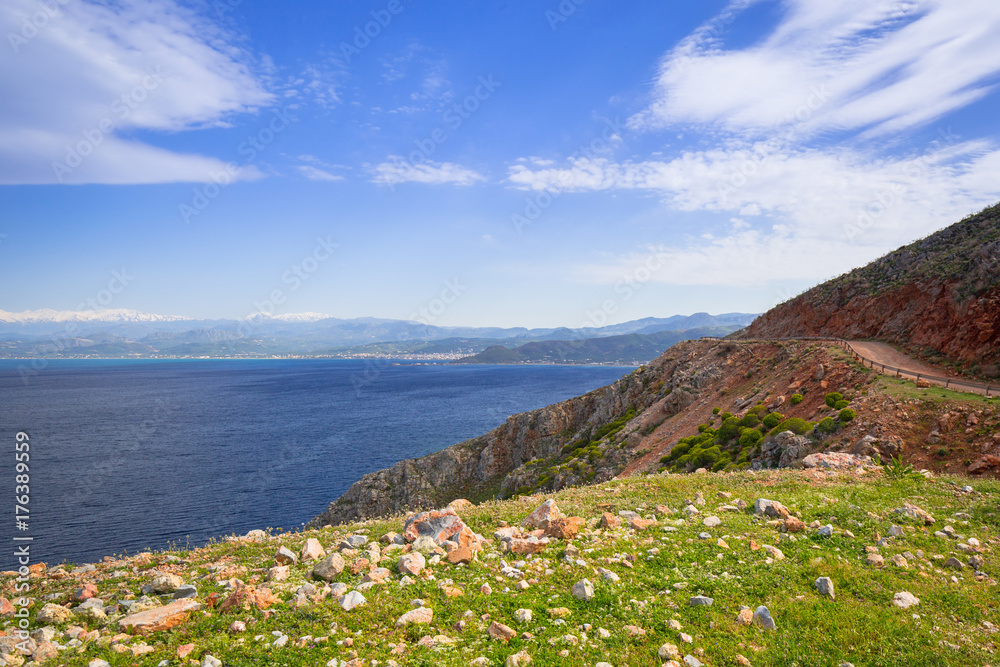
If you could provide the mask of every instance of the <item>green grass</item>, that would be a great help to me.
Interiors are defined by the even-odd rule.
[[[330,600],[296,610],[288,604],[292,591],[306,581],[308,566],[293,566],[291,580],[273,586],[281,602],[269,618],[257,610],[228,614],[198,612],[187,624],[143,639],[157,650],[138,659],[115,652],[106,642],[116,631],[111,623],[102,632],[106,638],[60,654],[59,665],[80,666],[99,656],[115,666],[177,664],[176,647],[193,642],[198,665],[207,652],[228,664],[323,665],[333,657],[346,660],[353,649],[365,662],[395,660],[401,665],[464,666],[479,655],[500,666],[509,654],[525,649],[537,665],[593,665],[604,660],[617,667],[662,665],[655,651],[666,641],[712,665],[733,665],[735,654],[743,654],[755,665],[907,665],[982,665],[993,662],[998,635],[988,634],[981,622],[1000,624],[999,592],[993,581],[977,581],[968,567],[960,573],[940,569],[945,557],[957,555],[955,540],[934,538],[932,531],[949,524],[966,537],[976,536],[985,546],[986,572],[996,575],[1000,502],[1000,482],[989,480],[886,478],[880,473],[814,479],[797,472],[647,476],[549,494],[564,512],[595,521],[602,511],[635,510],[648,517],[660,504],[674,510],[646,532],[585,530],[575,541],[585,565],[562,563],[566,543],[557,540],[538,556],[526,558],[525,575],[539,580],[523,593],[514,589],[515,580],[502,577],[495,541],[469,567],[430,566],[433,577],[402,588],[395,573],[396,554],[379,564],[394,570],[391,581],[364,593],[368,605],[345,613]],[[191,551],[174,551],[185,581],[198,585],[200,600],[223,589],[221,583],[203,577],[212,563],[224,562],[243,569],[230,575],[248,581],[263,577],[279,544],[297,551],[307,536],[317,537],[328,550],[344,535],[361,529],[373,538],[402,528],[401,516],[316,531],[275,535],[266,543],[224,542]],[[810,529],[790,540],[751,512],[723,512],[715,507],[741,498],[751,504],[758,496],[780,501],[807,522],[833,523],[837,534],[824,539]],[[459,512],[473,529],[490,538],[501,520],[518,524],[544,497],[523,497],[516,500],[489,502]],[[109,603],[138,590],[156,564],[167,557],[160,552],[148,562],[98,564],[102,573],[126,569],[128,577],[99,579],[101,595]],[[863,565],[865,547],[895,523],[905,527],[906,534],[879,550],[888,563],[881,571]],[[779,626],[774,633],[735,624],[739,606],[766,605]],[[419,597],[435,611],[433,625],[396,629],[394,622]],[[35,580],[32,596],[67,601],[76,580]],[[891,512],[906,500],[920,506],[938,518],[931,532]],[[491,641],[485,631],[492,619],[534,636],[505,643]],[[596,596],[587,603],[571,597],[571,585],[585,576],[595,584]],[[826,575],[835,581],[837,600],[819,598],[812,581]],[[907,590],[921,599],[920,606],[903,611],[892,605],[893,594]],[[700,490],[707,502],[698,515],[684,521],[681,509]],[[750,549],[750,542],[778,545],[787,558],[768,564],[766,551]],[[906,570],[888,564],[894,554],[924,551]],[[417,645],[422,636],[446,635],[455,643],[434,648]],[[564,625],[555,624],[545,610],[565,606],[573,612]],[[295,648],[295,641],[304,635],[331,637],[326,644]],[[714,598],[712,607],[688,607],[688,598],[699,593]],[[666,622],[677,619],[695,643],[684,644]],[[290,635],[286,648],[269,648],[272,630]],[[248,632],[230,636],[225,629],[235,619],[247,620]],[[603,582],[595,567],[606,567],[622,577],[619,583]],[[466,591],[462,597],[447,597],[440,587],[446,581]],[[532,609],[534,621],[521,625],[515,619],[516,609]],[[713,513],[722,519],[721,526],[705,529],[700,519]],[[623,630],[627,624],[645,629],[645,636],[632,638]],[[361,578],[346,572],[337,579],[353,587]],[[957,485],[972,483],[975,494],[958,493]],[[403,655],[391,655],[391,646],[405,642]],[[495,591],[487,597],[478,588],[487,581]],[[564,643],[565,635],[575,635],[578,646]],[[597,628],[607,628],[611,637],[600,639]],[[702,530],[711,533],[711,540],[697,539]],[[621,563],[628,556],[635,560],[631,569]],[[716,545],[718,537],[728,542],[729,550]],[[350,637],[354,647],[336,645]],[[521,557],[502,556],[512,564]]]
[[[880,375],[874,386],[888,395],[903,399],[914,399],[938,403],[947,402],[956,402],[975,405],[995,405],[998,401],[991,396],[988,400],[984,395],[967,392],[957,391],[936,386],[932,386],[928,388],[919,388],[914,381]],[[998,393],[1000,393],[1000,383],[998,383]]]

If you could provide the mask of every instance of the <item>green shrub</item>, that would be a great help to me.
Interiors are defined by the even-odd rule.
[[[837,422],[830,416],[824,418],[817,424],[817,428],[821,433],[829,435],[837,430]]]
[[[736,438],[740,435],[740,430],[741,420],[731,416],[722,423],[717,432],[718,440],[724,443],[728,442]]]
[[[718,472],[724,469],[732,463],[731,459],[729,454],[723,454],[716,462],[712,467],[712,472]]]
[[[722,455],[721,449],[717,446],[713,446],[709,448],[701,450],[694,454],[691,461],[695,468],[702,468],[700,467],[711,468],[715,464]]]
[[[694,444],[687,439],[681,439],[671,450],[671,452],[665,457],[669,460],[676,460],[690,451],[693,445]]]
[[[797,405],[804,400],[804,396],[800,393],[794,393],[790,398],[790,405]]]
[[[741,450],[751,447],[763,438],[763,434],[757,429],[747,429],[742,432],[738,441],[738,445]]]
[[[834,409],[841,410],[845,408],[850,404],[847,400],[839,400],[841,401],[837,401],[834,405]]]
[[[731,413],[727,411],[728,412],[724,412],[720,415],[720,419],[723,421],[732,417]]]
[[[753,413],[749,413],[740,420],[740,426],[752,428],[757,426],[762,422],[759,416]]]
[[[826,394],[825,399],[826,405],[830,407],[834,407],[837,402],[843,400],[844,398],[842,394],[838,392],[833,392]]]
[[[763,403],[759,403],[748,411],[748,414],[754,414],[763,419],[765,415],[766,417],[767,411],[766,405],[765,407]]]
[[[711,428],[708,424],[700,424],[697,428],[699,432],[699,433],[703,433]]]
[[[721,408],[717,407],[714,407],[712,411],[712,414],[715,415],[719,414],[721,412]]]
[[[764,425],[768,430],[772,429],[780,423],[784,416],[779,413],[769,413],[763,420]]]
[[[845,422],[850,422],[855,418],[856,414],[855,410],[848,408],[843,408],[840,412],[838,417],[840,421]]]
[[[790,418],[781,422],[773,430],[773,432],[778,433],[786,431],[791,431],[798,435],[803,435],[811,431],[813,427],[812,423],[800,418]]]

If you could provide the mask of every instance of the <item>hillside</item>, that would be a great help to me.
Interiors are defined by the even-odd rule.
[[[872,263],[817,286],[758,317],[742,334],[745,338],[824,335],[847,338],[874,339],[896,344],[935,363],[954,362],[969,372],[991,378],[1000,377],[1000,203],[936,233],[890,253]]]
[[[396,516],[307,532],[271,534],[259,530],[200,548],[107,557],[92,565],[50,567],[34,562],[22,581],[16,572],[3,573],[1,606],[7,619],[23,607],[18,581],[28,582],[30,638],[16,635],[10,619],[0,640],[0,652],[30,654],[34,664],[71,667],[269,665],[347,667],[584,665],[588,667],[855,665],[937,665],[943,667],[995,664],[998,649],[997,579],[1000,482],[896,477],[867,468],[840,473],[816,470],[712,475],[652,475],[568,490],[548,496],[473,505],[459,501],[443,511],[412,517]],[[22,664],[23,657],[4,655],[5,664]]]
[[[512,349],[499,345],[489,347],[477,354],[460,359],[452,363],[475,364],[512,364],[535,363],[570,364],[613,364],[632,365],[644,363],[657,357],[665,349],[680,341],[709,336],[724,336],[740,328],[736,326],[714,326],[677,331],[665,331],[648,334],[632,334],[577,340],[536,341],[517,346]]]

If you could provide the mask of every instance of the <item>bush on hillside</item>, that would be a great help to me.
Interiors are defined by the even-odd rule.
[[[848,408],[846,408],[841,410],[838,416],[839,420],[846,423],[852,421],[856,416],[855,410]]]
[[[834,405],[834,409],[841,410],[847,407],[848,407],[849,403],[847,400],[839,400],[841,401],[837,401]]]
[[[804,396],[800,393],[794,393],[790,398],[790,405],[797,405],[804,400]]]
[[[784,416],[779,413],[772,413],[763,418],[763,424],[768,430],[772,429],[780,423]]]
[[[826,405],[830,407],[834,407],[837,402],[843,400],[844,398],[842,394],[838,392],[832,392],[825,395],[825,401]]]
[[[771,432],[780,433],[786,431],[790,431],[798,435],[804,435],[813,429],[813,423],[800,418],[789,418],[778,424]]]
[[[836,431],[838,424],[832,417],[827,416],[820,421],[817,425],[817,430],[822,433],[828,435]]]

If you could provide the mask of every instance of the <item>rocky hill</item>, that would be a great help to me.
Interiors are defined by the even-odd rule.
[[[647,362],[659,356],[663,350],[681,341],[706,336],[724,336],[741,328],[736,326],[711,326],[678,331],[664,331],[647,334],[634,333],[607,337],[570,340],[536,341],[510,348],[499,345],[489,347],[477,354],[459,359],[453,363],[472,364],[523,364],[527,363],[570,364],[631,364]]]
[[[996,475],[1000,470],[1000,409],[980,396],[915,385],[880,375],[853,362],[840,348],[830,344],[802,342],[766,343],[737,343],[729,341],[685,341],[611,385],[554,405],[509,417],[505,424],[486,434],[422,458],[403,461],[390,468],[366,475],[309,524],[315,527],[424,507],[438,507],[460,497],[478,501],[602,482],[617,477],[665,470],[692,471],[700,467],[719,471],[798,466],[811,454],[831,452],[851,456],[900,456],[917,467],[939,472],[963,472]]]
[[[898,345],[935,362],[956,362],[967,370],[989,378],[1000,377],[1000,203],[936,233],[890,253],[872,263],[817,286],[760,316],[741,334],[745,337],[832,336],[880,340]]]

